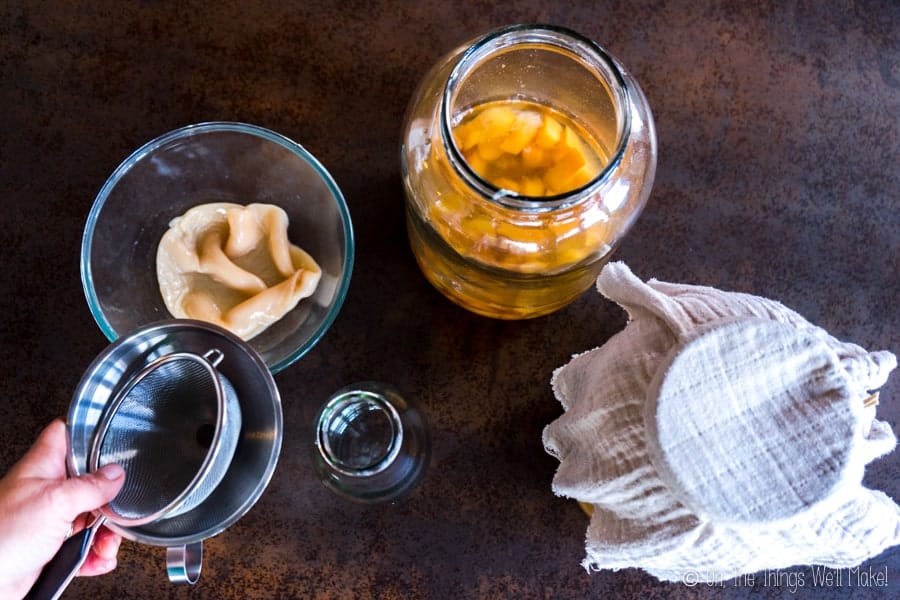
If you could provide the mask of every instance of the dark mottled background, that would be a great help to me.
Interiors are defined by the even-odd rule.
[[[94,196],[113,169],[137,146],[175,127],[207,120],[241,120],[274,129],[300,142],[325,163],[345,193],[357,230],[357,263],[345,307],[326,337],[297,364],[277,376],[287,420],[283,452],[275,478],[256,508],[225,533],[207,542],[204,571],[197,587],[173,587],[166,581],[163,549],[125,543],[116,574],[72,583],[67,598],[542,598],[897,597],[900,592],[900,551],[893,549],[863,565],[888,576],[888,589],[845,585],[814,589],[808,568],[790,570],[806,581],[793,595],[786,579],[718,589],[660,583],[636,570],[587,574],[580,566],[587,520],[573,502],[554,497],[549,486],[557,463],[542,451],[540,430],[562,411],[548,388],[549,374],[573,354],[598,345],[624,326],[624,314],[592,291],[553,316],[527,322],[495,322],[463,312],[437,294],[419,274],[405,239],[399,165],[399,132],[405,105],[416,83],[441,54],[477,34],[513,22],[547,22],[574,28],[605,46],[638,77],[653,108],[659,135],[659,169],[649,206],[618,253],[641,277],[706,284],[776,298],[845,341],[898,353],[900,102],[900,5],[895,1],[676,2],[413,1],[7,2],[0,7],[0,286],[0,472],[9,467],[48,420],[63,414],[82,371],[107,344],[86,307],[79,278],[80,236]],[[337,500],[316,482],[308,454],[311,417],[330,392],[360,378],[390,381],[420,402],[431,424],[435,456],[427,477],[413,497],[398,505],[364,508]],[[900,499],[900,454],[873,463],[866,483]],[[881,416],[898,429],[899,374],[884,389]]]

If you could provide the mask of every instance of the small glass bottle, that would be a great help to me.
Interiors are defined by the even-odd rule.
[[[597,44],[567,29],[543,25],[516,25],[496,30],[449,53],[430,70],[410,101],[403,131],[401,161],[406,200],[407,227],[411,248],[426,278],[444,295],[470,311],[495,318],[520,319],[548,314],[568,304],[593,284],[599,272],[645,206],[655,176],[657,146],[652,114],[642,91],[627,71]]]
[[[318,412],[315,422],[316,431],[313,447],[313,461],[323,484],[332,491],[348,499],[364,503],[391,502],[404,497],[422,480],[430,459],[430,437],[424,417],[414,402],[403,396],[394,386],[381,382],[368,381],[346,386],[331,396]]]

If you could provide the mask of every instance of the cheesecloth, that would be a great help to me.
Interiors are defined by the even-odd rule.
[[[868,352],[857,345],[841,342],[776,301],[707,287],[640,280],[621,262],[607,264],[597,280],[598,291],[627,310],[629,323],[603,346],[575,356],[552,374],[551,387],[566,412],[543,430],[544,447],[561,462],[551,484],[555,493],[593,506],[583,565],[590,570],[638,567],[665,581],[719,581],[758,571],[811,563],[836,568],[852,567],[900,542],[900,507],[884,493],[861,485],[865,464],[894,450],[897,440],[888,423],[875,419],[877,392],[898,362],[891,352]]]

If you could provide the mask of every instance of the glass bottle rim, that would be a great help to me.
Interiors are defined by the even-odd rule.
[[[450,73],[441,98],[439,114],[442,141],[452,166],[470,186],[486,199],[503,207],[530,212],[547,212],[576,204],[593,193],[621,163],[629,138],[631,115],[628,109],[629,87],[615,60],[596,42],[568,28],[545,24],[519,24],[500,28],[486,34],[470,45],[462,54]],[[464,158],[453,137],[450,110],[457,88],[466,75],[488,54],[500,49],[505,49],[523,43],[538,43],[559,48],[592,60],[591,64],[602,74],[608,72],[612,79],[610,87],[615,107],[621,110],[616,145],[607,163],[594,178],[577,188],[557,195],[535,197],[523,195],[494,185],[475,172]]]
[[[398,411],[385,396],[375,390],[348,387],[331,398],[321,410],[316,425],[316,445],[320,455],[331,468],[346,476],[363,478],[373,476],[387,469],[398,458],[404,437],[402,420]],[[338,455],[336,449],[332,447],[330,433],[335,420],[343,418],[343,413],[348,409],[353,409],[361,406],[375,410],[385,417],[389,425],[391,433],[389,443],[377,461],[365,466],[352,465]]]

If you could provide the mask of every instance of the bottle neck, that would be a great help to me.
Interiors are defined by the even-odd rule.
[[[530,212],[546,212],[573,205],[592,195],[619,165],[628,142],[630,126],[629,92],[625,79],[615,61],[596,43],[569,30],[545,25],[516,25],[495,31],[478,40],[462,53],[449,75],[440,104],[440,137],[450,166],[466,185],[486,200],[509,209]],[[454,139],[453,130],[467,114],[480,105],[504,101],[522,101],[546,106],[577,122],[582,129],[602,147],[603,165],[590,180],[565,193],[545,196],[529,196],[501,187],[483,177],[467,161]]]

